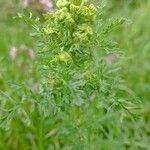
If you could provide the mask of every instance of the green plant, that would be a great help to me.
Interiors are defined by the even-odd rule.
[[[2,110],[0,115],[1,119],[1,127],[13,129],[13,125],[21,124],[20,130],[23,131],[25,126],[25,133],[31,132],[32,133],[31,137],[36,146],[36,148],[41,150],[48,149],[109,149],[110,142],[113,150],[119,147],[124,150],[128,143],[120,138],[122,137],[126,140],[129,135],[122,136],[122,132],[126,129],[122,128],[125,116],[129,117],[133,113],[129,110],[135,107],[131,101],[135,98],[131,96],[132,92],[126,87],[124,82],[121,77],[120,64],[123,58],[115,42],[113,42],[109,36],[113,29],[117,29],[124,21],[124,19],[106,19],[103,13],[103,6],[96,8],[93,4],[89,4],[83,0],[64,0],[62,1],[58,0],[56,4],[58,8],[56,11],[44,14],[44,20],[40,20],[39,18],[33,19],[31,14],[29,18],[19,13],[19,17],[22,18],[34,27],[35,31],[32,35],[37,37],[37,65],[40,72],[39,87],[37,91],[33,91],[29,86],[23,85],[13,84],[13,86],[17,91],[14,97],[18,100],[14,100],[2,91],[0,93],[2,101],[1,105]],[[22,139],[18,139],[20,146],[20,150],[26,142],[29,146],[29,142],[24,135]],[[106,58],[110,53],[115,58],[115,62],[108,62]]]

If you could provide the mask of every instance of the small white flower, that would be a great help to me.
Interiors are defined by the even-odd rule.
[[[17,48],[13,46],[13,47],[10,48],[10,50],[9,54],[11,59],[15,59],[17,55]]]
[[[24,9],[25,8],[29,5],[29,0],[21,0],[21,5]]]
[[[33,58],[34,60],[35,56],[33,49],[29,49],[29,56],[32,60]]]

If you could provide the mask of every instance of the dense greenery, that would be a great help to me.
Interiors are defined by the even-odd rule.
[[[0,24],[0,63],[0,149],[11,149],[16,150],[24,149],[43,150],[47,149],[84,150],[114,150],[118,149],[125,150],[149,150],[150,136],[150,105],[149,101],[150,93],[149,61],[150,57],[148,50],[150,49],[149,36],[150,32],[148,19],[150,16],[149,10],[150,2],[145,0],[144,1],[124,0],[116,0],[105,2],[93,0],[94,5],[89,2],[82,0],[58,0],[54,5],[56,8],[52,11],[41,15],[42,11],[32,6],[26,9],[21,9],[18,1],[12,1],[6,0],[6,3],[0,1],[1,14]]]

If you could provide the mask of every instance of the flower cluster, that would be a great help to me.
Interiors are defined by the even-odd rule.
[[[9,51],[9,55],[12,60],[16,59],[18,55],[19,56],[25,56],[31,59],[34,59],[35,58],[35,54],[33,49],[31,48],[26,47],[25,45],[21,45],[18,51],[18,48],[16,46],[12,46]]]
[[[39,2],[39,4],[43,9],[43,10],[47,11],[51,11],[53,8],[53,4],[51,0],[39,0],[38,4]],[[32,0],[22,0],[20,1],[22,8],[27,8],[32,2]]]
[[[53,5],[51,0],[40,0],[40,4],[43,6],[44,10],[49,11],[53,9]]]
[[[22,44],[22,45],[15,47],[17,46],[14,46],[10,47],[9,54],[9,59],[10,57],[9,61],[11,62],[10,65],[10,75],[11,73],[13,74],[16,70],[17,74],[16,76],[17,78],[13,80],[17,80],[15,81],[20,80],[27,78],[30,80],[31,79],[33,75],[35,75],[36,71],[35,73],[35,66],[31,63],[34,62],[35,58],[35,53],[33,49],[29,47],[25,46],[27,45]],[[32,85],[33,83],[33,89],[31,90],[36,91],[37,91],[37,87],[36,83],[33,82]]]
[[[50,61],[54,66],[54,62],[56,64],[62,64],[67,67],[72,65],[74,61],[75,60],[71,57],[77,57],[79,56],[76,52],[80,49],[76,50],[77,45],[80,47],[86,43],[89,42],[93,35],[93,25],[96,18],[96,7],[92,4],[88,4],[83,1],[79,1],[75,1],[71,2],[70,0],[58,0],[56,4],[57,8],[55,12],[51,12],[44,14],[45,20],[45,22],[41,25],[43,29],[39,31],[41,32],[42,31],[41,35],[43,35],[44,42],[48,41],[46,42],[52,41],[52,45],[56,42],[57,46],[57,50],[52,50],[52,53],[50,58],[48,58],[52,60]],[[77,58],[75,58],[79,60],[81,59]],[[47,37],[46,39],[44,38]]]
[[[52,12],[45,15],[45,19],[47,20],[45,25],[43,28],[45,34],[56,34],[58,35],[60,31],[60,26],[65,26],[65,28],[69,29],[69,33],[68,37],[70,40],[70,42],[81,42],[85,41],[86,42],[89,40],[93,33],[92,24],[94,20],[95,22],[96,16],[96,9],[94,5],[93,4],[87,5],[83,5],[79,3],[77,3],[81,5],[77,5],[76,2],[71,3],[69,0],[58,0],[56,4],[56,5],[58,8],[59,9],[55,12]]]
[[[49,88],[54,90],[54,92],[59,92],[63,94],[68,94],[70,101],[72,98],[72,103],[75,103],[80,106],[83,102],[83,97],[85,97],[85,92],[86,91],[82,92],[78,89],[80,88],[84,90],[89,82],[89,84],[96,79],[95,73],[90,67],[91,64],[92,66],[90,50],[86,47],[91,41],[94,34],[94,29],[97,11],[96,7],[92,4],[89,4],[84,1],[58,0],[56,4],[57,8],[55,11],[44,14],[45,21],[40,24],[38,23],[40,30],[37,30],[36,35],[41,38],[41,43],[44,43],[44,49],[42,46],[38,54],[38,58],[40,58],[43,70],[48,70],[49,74],[45,73],[47,83]],[[69,87],[74,88],[69,90],[73,92],[63,91]],[[84,66],[88,61],[88,67]],[[88,68],[89,73],[84,71]],[[75,92],[76,96],[72,93]],[[61,75],[63,71],[63,76]],[[53,92],[51,96],[54,94]]]

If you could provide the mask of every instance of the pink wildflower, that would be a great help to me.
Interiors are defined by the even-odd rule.
[[[105,57],[105,58],[107,62],[112,63],[115,61],[115,56],[112,54],[110,54]]]
[[[51,0],[40,0],[40,2],[44,8],[44,10],[49,11],[51,11],[53,7],[53,5]]]
[[[11,47],[10,50],[9,54],[11,59],[15,59],[17,55],[17,48],[15,47]]]
[[[34,59],[35,57],[34,51],[31,49],[29,49],[29,55],[31,59]]]
[[[25,8],[29,5],[29,0],[21,0],[21,5],[24,9]]]

